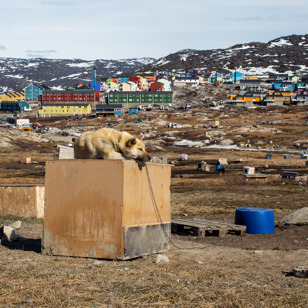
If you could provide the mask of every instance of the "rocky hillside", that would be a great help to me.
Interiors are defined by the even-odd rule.
[[[80,83],[88,84],[94,77],[94,73],[93,68],[96,67],[97,79],[107,78],[118,75],[129,75],[145,65],[154,61],[154,58],[125,59],[123,60],[101,60],[89,61],[78,59],[51,59],[37,58],[27,59],[5,58],[0,58],[0,91],[8,91],[6,90],[18,91],[22,90],[32,82],[43,83],[50,87],[58,87],[62,88],[66,86],[72,86],[73,84]]]
[[[157,72],[170,71],[174,69],[185,69],[183,70],[197,69],[216,70],[223,73],[231,72],[229,70],[240,69],[249,73],[261,72],[294,73],[300,70],[304,71],[308,71],[308,34],[304,35],[294,35],[282,37],[272,40],[267,43],[253,42],[245,44],[238,44],[226,49],[200,50],[185,50],[174,53],[151,63],[143,67],[140,71],[145,72]]]
[[[308,34],[304,35],[294,35],[277,38],[266,43],[254,42],[235,45],[226,49],[198,50],[186,49],[156,60],[152,58],[148,58],[117,60],[103,60],[87,61],[79,59],[74,59],[70,60],[64,59],[46,59],[42,58],[24,59],[0,58],[0,90],[20,91],[32,82],[44,83],[48,86],[61,88],[78,83],[89,83],[93,78],[93,67],[95,66],[97,70],[97,79],[123,75],[131,75],[135,73],[153,73],[157,74],[174,70],[204,69],[208,71],[216,70],[223,73],[230,72],[236,68],[248,73],[268,73],[268,72],[293,74],[299,71],[307,72],[308,68]]]

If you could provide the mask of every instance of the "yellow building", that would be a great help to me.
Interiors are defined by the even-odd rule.
[[[147,91],[148,87],[148,83],[147,79],[141,76],[137,76],[140,80],[140,90],[143,91]]]
[[[61,115],[65,116],[72,115],[86,115],[91,113],[91,105],[89,104],[83,104],[69,103],[65,104],[55,103],[43,103],[43,106],[40,107],[39,112],[39,116],[43,117],[52,115],[56,115],[61,116]]]
[[[131,89],[131,87],[129,83],[123,82],[124,83],[120,83],[119,86],[119,90],[122,91],[130,91]]]
[[[118,90],[118,84],[115,82],[111,81],[107,83],[107,89],[112,90]]]
[[[286,91],[281,91],[269,90],[268,93],[268,95],[274,95],[289,96],[298,94],[296,92]]]
[[[262,99],[262,95],[249,95],[243,94],[245,95],[231,95],[230,97],[230,101],[232,101],[236,103],[260,103]]]
[[[19,91],[21,92],[12,92],[4,93],[1,95],[0,96],[0,101],[13,101],[24,100],[25,98],[24,91]]]

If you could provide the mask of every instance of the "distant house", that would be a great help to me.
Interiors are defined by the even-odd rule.
[[[299,94],[295,96],[292,100],[292,104],[295,105],[308,105],[308,93],[302,93],[304,94]]]
[[[139,87],[141,91],[147,91],[148,89],[148,83],[147,79],[141,76],[137,76],[139,79],[140,83],[140,87]]]
[[[158,82],[162,84],[163,84],[163,91],[171,91],[171,88],[170,83],[167,79],[161,78],[163,79],[158,79],[157,82]]]
[[[152,83],[150,87],[150,91],[154,92],[155,91],[163,91],[164,85],[162,83],[158,82],[153,82],[155,83]]]
[[[0,109],[1,111],[12,112],[12,113],[15,112],[20,112],[20,106],[19,102],[15,101],[1,101],[0,104]]]
[[[218,81],[222,81],[222,74],[221,74],[216,71],[212,71],[212,72],[209,77],[208,80],[208,81],[213,82]]]
[[[254,80],[256,79],[251,80],[243,79],[244,80],[240,80],[240,89],[243,90],[251,92],[260,92],[261,90],[261,81],[259,80]]]
[[[131,76],[130,78],[129,76],[129,81],[132,82],[136,83],[138,88],[141,89],[141,81],[139,77],[135,76]]]
[[[243,73],[238,71],[234,71],[236,72],[232,73],[232,82],[236,83],[237,82],[243,79]]]
[[[272,85],[272,89],[274,89],[293,90],[293,84],[292,82],[288,82],[284,81],[286,82],[274,82]]]
[[[289,79],[289,75],[287,74],[281,74],[269,73],[268,76],[268,80],[269,82],[276,81],[287,81]]]
[[[102,87],[102,85],[96,80],[97,81],[92,80],[89,84],[89,88],[94,89],[99,92],[101,91]]]
[[[173,85],[176,86],[185,86],[192,85],[196,86],[199,85],[200,81],[199,82],[199,77],[175,77],[173,81]]]
[[[301,80],[303,82],[308,82],[308,74],[304,74],[306,75],[302,75]]]
[[[118,91],[119,89],[119,87],[117,83],[112,81],[111,81],[107,83],[107,91]]]
[[[148,83],[152,83],[156,81],[156,76],[154,75],[143,75],[142,77],[146,79]]]
[[[295,89],[297,90],[304,89],[308,89],[308,86],[306,82],[300,81],[302,82],[297,82],[295,85]]]
[[[294,90],[292,89],[284,89],[286,90],[280,89],[282,90],[278,89],[274,89],[276,90],[270,90],[268,91],[268,95],[276,95],[289,96],[296,95],[297,93],[292,91]]]
[[[288,104],[290,104],[291,100],[291,98],[290,96],[276,95],[266,95],[266,96],[263,101],[263,103],[267,106],[282,106]]]
[[[123,111],[122,104],[97,104],[96,107],[96,115],[99,116],[114,116],[121,115]]]
[[[232,95],[231,94],[230,103],[234,104],[243,105],[253,104],[257,104],[261,103],[262,99],[262,95],[261,92],[255,93],[249,92],[244,93],[246,94]]]
[[[130,90],[128,91],[133,91],[131,92],[136,91],[138,90],[138,88],[137,83],[130,81],[128,81],[129,87],[130,85]]]
[[[138,112],[138,108],[136,107],[130,107],[128,112],[130,113],[128,114],[137,114]]]
[[[127,83],[129,81],[129,77],[120,77],[119,80],[120,83]]]
[[[121,83],[120,83],[118,87],[119,89],[119,91],[130,91],[131,89],[131,85],[127,82],[123,82]]]
[[[19,106],[20,104],[20,110],[21,112],[26,111],[31,111],[32,109],[30,107],[29,103],[25,101],[20,101]]]
[[[43,84],[40,84],[32,83],[24,89],[25,100],[28,101],[37,101],[39,96],[43,93],[44,90],[50,90],[50,88]]]

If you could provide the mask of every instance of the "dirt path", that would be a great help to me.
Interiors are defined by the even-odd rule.
[[[172,244],[169,250],[162,253],[169,258],[169,263],[156,263],[157,258],[156,254],[128,261],[113,261],[41,255],[40,250],[42,225],[37,223],[24,223],[20,233],[28,238],[26,242],[0,246],[0,306],[6,307],[11,305],[35,307],[134,307],[293,307],[304,307],[308,300],[307,290],[308,280],[294,277],[287,274],[296,266],[308,266],[308,239],[307,227],[289,228],[278,230],[276,235],[260,236],[230,236],[224,239],[214,238],[198,240],[192,237],[172,236]],[[285,235],[284,247],[270,247],[266,243],[283,234]],[[293,235],[301,233],[302,237],[298,240],[304,246],[295,248]],[[293,245],[288,248],[288,240]],[[252,237],[258,240],[252,242]]]

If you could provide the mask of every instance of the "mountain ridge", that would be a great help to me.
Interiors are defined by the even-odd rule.
[[[54,59],[36,58],[25,59],[11,58],[0,58],[0,88],[4,91],[20,91],[31,83],[43,83],[50,87],[57,88],[62,88],[78,83],[88,84],[94,77],[93,67],[96,67],[97,79],[120,76],[129,76],[133,74],[163,74],[176,70],[203,69],[207,71],[215,70],[225,74],[239,68],[245,73],[263,73],[269,72],[294,74],[301,71],[306,73],[308,69],[308,35],[294,35],[278,37],[266,43],[254,42],[239,44],[223,49],[199,50],[186,48],[158,59],[148,57],[142,58],[111,60]]]
[[[256,67],[268,72],[286,73],[294,73],[300,70],[308,70],[308,34],[304,35],[293,35],[280,37],[272,40],[266,43],[254,42],[234,45],[225,49],[200,50],[180,51],[159,59],[143,67],[139,72],[156,72],[175,69],[183,69],[187,70],[199,68],[205,68],[225,73],[229,72],[236,69],[241,69],[245,72],[253,72]]]

